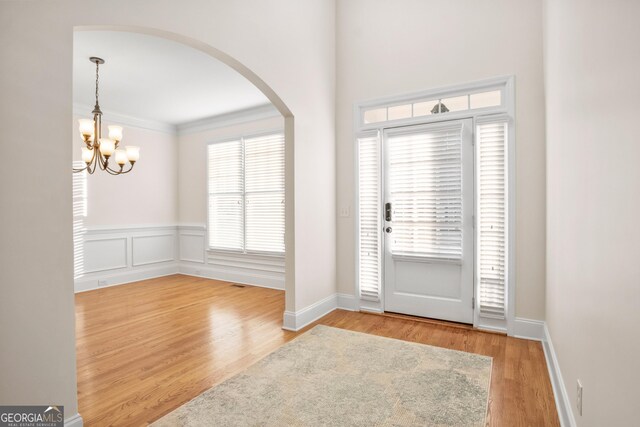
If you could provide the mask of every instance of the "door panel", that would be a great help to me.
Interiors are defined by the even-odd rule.
[[[384,252],[385,280],[384,284],[385,310],[421,316],[469,323],[473,322],[473,265],[474,261],[473,216],[473,156],[471,119],[389,129],[384,132],[383,147],[383,168],[384,204],[390,203],[390,212],[385,215]]]

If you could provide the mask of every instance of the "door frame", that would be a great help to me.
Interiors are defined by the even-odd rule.
[[[506,159],[507,165],[507,187],[506,191],[508,204],[507,226],[509,231],[507,238],[507,259],[505,319],[496,319],[480,316],[476,302],[474,305],[473,328],[502,332],[513,335],[515,322],[515,236],[515,207],[516,193],[514,184],[516,179],[515,134],[515,76],[505,76],[490,79],[360,102],[354,104],[353,116],[354,122],[352,139],[354,143],[354,234],[355,274],[354,289],[355,301],[353,308],[357,311],[380,313],[384,312],[384,265],[379,266],[381,270],[379,299],[375,300],[361,299],[359,287],[359,192],[358,137],[377,132],[379,144],[382,144],[382,136],[385,129],[413,125],[428,124],[455,120],[472,119],[472,135],[474,151],[474,170],[477,171],[478,147],[476,143],[477,124],[490,119],[507,121]],[[414,102],[423,99],[445,98],[470,93],[487,91],[490,90],[501,90],[501,105],[404,119],[383,121],[375,123],[364,123],[364,111],[378,107],[386,107]],[[474,302],[478,301],[477,270],[477,262],[478,238],[477,227],[474,227]],[[478,196],[477,186],[478,182],[474,171],[474,219],[477,218]],[[380,180],[383,176],[382,149],[380,151]],[[384,239],[381,239],[380,255],[384,253]],[[381,208],[381,225],[383,213]]]

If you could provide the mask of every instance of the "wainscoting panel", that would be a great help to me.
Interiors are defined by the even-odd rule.
[[[205,235],[204,230],[186,230],[180,229],[179,234],[179,260],[189,262],[204,264],[205,262]]]
[[[178,273],[256,286],[284,289],[285,264],[283,256],[278,256],[217,252],[206,250],[206,228],[203,224],[190,225],[144,226],[90,228],[91,229],[78,228],[78,233],[74,234],[74,239],[83,242],[82,251],[76,251],[75,268],[75,292],[83,291]]]
[[[139,266],[164,262],[175,261],[175,256],[176,236],[175,231],[168,234],[147,235],[137,236],[132,236],[132,266]]]
[[[103,237],[93,237],[87,238],[84,242],[84,267],[83,269],[85,273],[92,273],[125,268],[127,267],[127,236],[108,236]]]
[[[83,242],[82,251],[76,251],[74,263],[76,292],[83,291],[177,273],[178,269],[176,257],[177,226],[146,226],[83,228],[73,238]]]

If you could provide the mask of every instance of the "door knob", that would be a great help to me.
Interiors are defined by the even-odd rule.
[[[387,233],[391,233],[392,231],[392,227],[386,227],[385,230]]]

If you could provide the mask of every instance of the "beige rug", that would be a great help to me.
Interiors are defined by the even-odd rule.
[[[258,362],[243,372],[212,388],[154,423],[153,426],[418,426],[484,426],[488,399],[492,359],[488,357],[323,326],[316,326]]]

